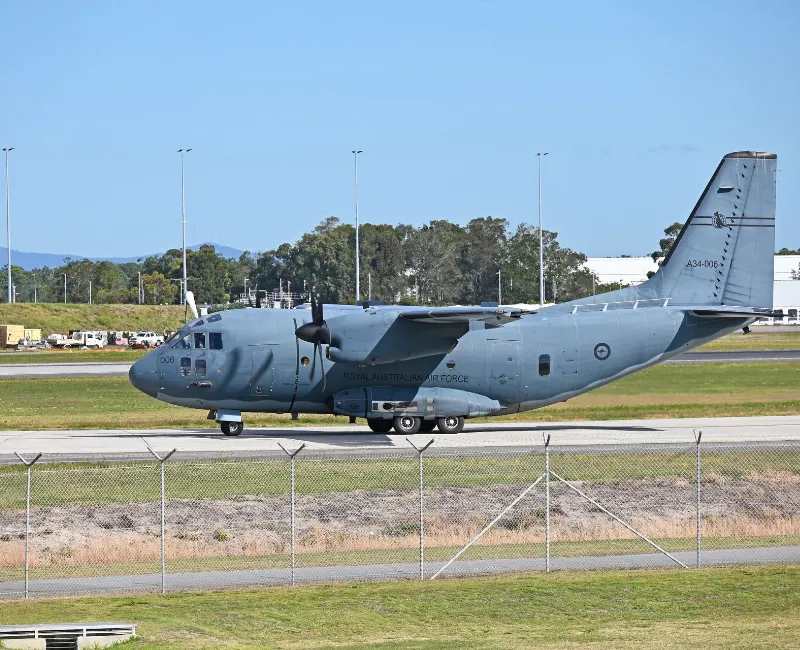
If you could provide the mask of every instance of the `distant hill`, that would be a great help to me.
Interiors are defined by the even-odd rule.
[[[12,265],[20,266],[26,270],[30,270],[47,266],[51,268],[61,266],[64,262],[64,258],[69,257],[73,259],[83,259],[84,256],[69,254],[61,254],[30,252],[18,251],[12,248]],[[116,263],[125,263],[136,262],[152,255],[158,255],[162,253],[149,253],[140,256],[128,257],[88,257],[93,261],[110,261]],[[238,259],[243,251],[223,245],[209,242],[222,257]],[[0,247],[0,267],[4,266],[7,258],[7,247]],[[198,250],[202,243],[188,248],[192,250]]]

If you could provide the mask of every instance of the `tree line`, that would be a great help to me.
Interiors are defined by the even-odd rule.
[[[361,297],[389,303],[452,304],[477,304],[483,301],[498,301],[500,289],[504,304],[539,302],[539,228],[523,222],[512,229],[505,218],[480,217],[462,226],[443,220],[434,220],[418,228],[410,225],[364,224],[359,229]],[[224,304],[240,296],[247,289],[271,291],[290,286],[293,293],[314,289],[326,303],[353,303],[355,299],[355,227],[330,216],[294,243],[284,243],[273,249],[254,254],[245,251],[238,260],[221,257],[210,244],[202,246],[196,251],[187,250],[188,284],[198,303]],[[172,248],[162,255],[145,258],[135,263],[96,262],[66,258],[62,266],[28,271],[12,265],[12,275],[18,303],[35,300],[53,302],[88,303],[90,282],[93,303],[115,303],[176,304],[181,302],[182,250]],[[559,244],[557,232],[543,231],[545,268],[545,302],[563,302],[605,290],[584,264],[587,256]],[[141,274],[142,295],[138,292]]]

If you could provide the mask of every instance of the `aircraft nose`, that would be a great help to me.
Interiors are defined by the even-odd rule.
[[[129,380],[134,387],[143,392],[153,397],[156,397],[159,389],[159,379],[157,369],[157,362],[155,356],[151,353],[149,353],[133,364],[129,371]]]

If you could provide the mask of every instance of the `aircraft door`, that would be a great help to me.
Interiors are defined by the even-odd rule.
[[[250,395],[263,396],[271,396],[273,392],[274,373],[273,354],[271,347],[261,346],[251,349],[251,370],[248,390]]]
[[[518,401],[519,385],[519,341],[505,341],[503,342],[493,342],[489,348],[490,358],[489,363],[490,375],[489,380],[490,388],[489,392],[491,397],[505,403],[512,403]]]

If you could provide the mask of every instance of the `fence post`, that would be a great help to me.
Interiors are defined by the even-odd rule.
[[[278,443],[281,449],[289,456],[290,462],[290,522],[291,540],[290,544],[291,558],[291,585],[295,586],[295,570],[296,566],[295,545],[295,458],[306,445],[303,443],[298,449],[293,452],[289,452],[282,444]]]
[[[161,558],[161,593],[164,594],[166,590],[165,579],[166,573],[165,550],[165,462],[176,452],[175,448],[164,456],[162,457],[157,453],[145,442],[148,449],[151,453],[160,463],[160,492],[161,496],[160,513],[160,518]]]
[[[15,454],[26,467],[27,478],[26,497],[26,516],[25,537],[24,560],[25,564],[24,575],[24,584],[25,598],[29,599],[29,546],[30,524],[30,506],[31,484],[31,467],[41,458],[42,453],[37,454],[32,461],[27,461],[15,450]]]
[[[409,438],[406,438],[407,442],[417,451],[419,463],[419,573],[420,579],[424,580],[424,491],[423,468],[423,452],[435,441],[432,439],[422,447],[418,448]]]
[[[550,554],[551,532],[550,520],[551,508],[550,477],[550,456],[549,452],[550,434],[544,435],[543,433],[545,450],[545,481],[546,503],[546,538],[545,542],[546,546],[546,572],[550,572]]]
[[[693,430],[695,438],[696,446],[696,568],[700,568],[701,544],[701,445],[702,431]]]

